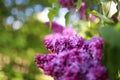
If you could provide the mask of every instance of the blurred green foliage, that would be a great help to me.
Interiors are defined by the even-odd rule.
[[[28,7],[36,4],[40,4],[45,7],[45,6],[49,6],[51,5],[49,1],[48,3],[48,0],[38,0],[40,1],[33,0],[35,1],[30,0],[28,4],[26,5],[16,5],[15,2],[12,6],[8,7],[5,7],[4,2],[6,0],[1,0],[0,3],[0,39],[0,80],[38,80],[43,79],[39,77],[42,76],[44,77],[42,72],[40,71],[39,70],[34,62],[34,58],[36,54],[40,52],[43,53],[48,53],[45,47],[44,46],[43,41],[43,37],[48,34],[51,33],[50,29],[43,23],[39,22],[38,20],[34,19],[34,16],[29,17],[27,21],[23,22],[23,24],[20,29],[17,30],[13,29],[12,25],[7,25],[5,22],[7,16],[13,15],[10,13],[12,8],[15,7],[19,8],[19,10],[24,11],[24,9]],[[16,16],[14,16],[16,19],[17,20]]]
[[[5,77],[1,80],[36,80],[35,77],[37,75],[41,73],[38,69],[34,62],[34,57],[37,53],[41,52],[42,53],[47,53],[47,51],[44,46],[43,43],[43,37],[49,33],[50,33],[50,31],[44,24],[37,21],[33,19],[28,21],[22,26],[23,27],[18,30],[17,31],[13,30],[11,26],[6,26],[6,28],[4,28],[0,29],[0,72],[2,72],[7,78],[8,79],[4,79]]]
[[[103,63],[108,69],[108,74],[111,80],[117,80],[118,78],[118,73],[120,69],[120,41],[119,43],[120,39],[120,33],[119,29],[115,29],[118,27],[120,28],[120,23],[116,26],[110,26],[104,27],[100,29],[100,34],[104,39],[106,44],[105,44],[104,48],[104,52]]]

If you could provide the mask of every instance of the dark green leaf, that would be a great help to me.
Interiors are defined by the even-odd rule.
[[[69,23],[70,12],[67,12],[65,16],[65,19],[66,27]]]
[[[78,12],[81,6],[82,2],[82,0],[78,0],[76,5],[76,9],[75,14]]]
[[[51,4],[57,1],[58,0],[49,0],[47,1]]]
[[[118,72],[120,69],[120,61],[119,63],[120,59],[120,42],[119,44],[120,38],[120,32],[117,31],[113,28],[116,26],[112,27],[108,26],[110,27],[104,27],[100,29],[100,34],[105,41],[104,52],[103,60],[103,64],[107,67],[108,71],[108,75],[110,79],[111,80],[119,80],[117,79],[118,77]]]

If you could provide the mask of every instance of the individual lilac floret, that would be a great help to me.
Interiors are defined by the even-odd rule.
[[[91,22],[94,22],[96,20],[96,16],[92,14],[89,14],[89,18]]]
[[[92,39],[88,41],[89,45],[88,43],[88,51],[92,56],[94,59],[101,60],[102,58],[102,50],[104,42],[102,38],[100,37],[92,37],[94,38],[90,38]]]
[[[45,47],[49,50],[47,51],[53,52],[57,52],[63,50],[64,46],[64,40],[60,39],[62,40],[59,40],[61,36],[62,35],[55,33],[57,34],[52,34],[45,36],[44,41]],[[58,45],[59,45],[59,46],[58,47]]]
[[[45,74],[50,75],[52,74],[52,67],[49,65],[51,60],[55,57],[55,54],[47,54],[49,55],[43,54],[38,54],[40,55],[36,55],[35,59],[35,63],[36,62],[38,67],[42,69],[43,69]]]
[[[65,1],[62,0],[58,0],[58,1],[62,6],[63,7],[70,9],[74,7],[76,2],[79,0],[63,0]]]
[[[87,79],[85,80],[109,80],[106,74],[107,74],[107,69],[104,67],[99,65],[97,66],[91,67],[88,72],[86,76],[87,76]]]

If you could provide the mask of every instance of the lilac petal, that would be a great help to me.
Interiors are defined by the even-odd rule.
[[[92,14],[89,14],[89,18],[91,22],[94,22],[96,18],[97,17]]]

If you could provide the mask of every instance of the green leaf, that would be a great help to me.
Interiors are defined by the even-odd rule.
[[[120,79],[120,72],[118,70],[118,79]]]
[[[120,13],[120,1],[119,1],[117,6],[119,6],[117,8]]]
[[[48,17],[50,21],[50,29],[52,25],[52,22],[53,18],[57,15],[55,10],[51,8],[49,10]]]
[[[111,27],[104,27],[100,29],[100,33],[101,35],[111,46],[118,47],[120,48],[120,42],[119,44],[120,38],[120,32],[118,32],[115,28]]]
[[[49,17],[50,23],[50,29],[52,25],[52,21],[55,16],[57,16],[60,8],[60,6],[56,1],[54,4],[53,2],[52,8],[49,8],[48,19]]]
[[[113,23],[113,21],[105,16],[101,14],[94,10],[90,13],[98,17],[105,22],[109,23]]]
[[[65,16],[65,20],[66,26],[69,24],[69,20],[70,12],[67,12]]]
[[[120,23],[117,23],[115,29],[116,30],[120,32]]]
[[[48,2],[52,4],[53,3],[57,1],[58,0],[48,0]]]
[[[104,51],[103,60],[103,64],[107,67],[108,71],[108,75],[110,80],[118,80],[118,70],[120,70],[120,41],[119,43],[120,39],[120,32],[116,31],[114,27],[116,26],[113,27],[109,26],[107,27],[103,27],[100,29],[100,33],[101,37],[105,40]]]
[[[116,3],[118,3],[118,0],[112,0]]]
[[[77,14],[81,6],[82,2],[82,0],[78,0],[76,5],[76,9],[75,14],[76,16],[76,12]]]
[[[58,9],[57,10],[61,7],[59,3],[58,2],[54,2],[52,5],[53,10],[54,9]]]
[[[107,1],[105,2],[101,2],[102,7],[101,5],[103,14],[104,15],[108,17],[109,15],[109,13],[111,6],[112,1]]]

